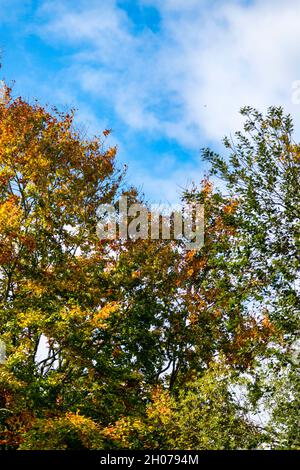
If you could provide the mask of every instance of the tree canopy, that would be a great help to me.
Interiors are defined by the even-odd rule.
[[[0,449],[150,449],[205,449],[300,448],[299,423],[299,359],[294,349],[299,333],[299,201],[300,146],[294,142],[292,120],[279,108],[271,108],[265,117],[251,107],[241,110],[246,119],[243,133],[237,133],[234,140],[224,140],[229,154],[223,158],[206,148],[202,156],[211,163],[211,175],[220,177],[227,188],[224,192],[213,186],[211,176],[182,194],[183,203],[203,203],[205,212],[205,244],[201,250],[187,250],[183,240],[119,239],[98,240],[97,231],[97,210],[100,204],[116,204],[120,195],[126,195],[132,203],[143,199],[137,190],[125,184],[124,172],[116,162],[116,148],[107,145],[108,130],[91,139],[82,136],[76,129],[73,112],[63,113],[12,96],[9,88],[0,104],[0,338],[6,349],[6,357],[0,367]],[[264,418],[257,422],[262,409]]]

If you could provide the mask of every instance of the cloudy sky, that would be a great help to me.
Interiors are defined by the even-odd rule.
[[[36,98],[45,103],[67,109],[72,106],[78,109],[77,123],[91,135],[99,133],[106,128],[113,128],[113,133],[109,143],[118,143],[120,164],[126,162],[129,166],[127,180],[143,190],[148,200],[159,202],[176,200],[182,188],[194,181],[199,183],[206,170],[201,160],[200,148],[209,146],[222,153],[222,137],[242,128],[238,110],[242,105],[252,105],[263,111],[270,105],[281,105],[294,116],[296,128],[300,117],[300,105],[292,102],[293,86],[300,76],[300,0],[76,0],[0,0],[0,42],[2,69],[0,73],[8,83],[15,79],[14,92],[30,100]]]

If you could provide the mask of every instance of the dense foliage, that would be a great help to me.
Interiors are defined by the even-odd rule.
[[[228,195],[214,189],[209,178],[182,195],[185,202],[201,202],[205,208],[205,244],[201,250],[187,250],[182,240],[99,240],[96,233],[97,209],[101,203],[115,203],[121,194],[126,194],[132,203],[142,198],[134,188],[125,187],[123,172],[116,168],[116,148],[106,147],[107,131],[93,139],[85,139],[75,130],[73,113],[49,112],[37,103],[29,104],[20,98],[13,99],[8,88],[0,107],[0,338],[6,346],[6,359],[0,366],[0,445],[2,449],[104,449],[118,448],[201,449],[300,448],[299,423],[299,362],[295,346],[299,329],[299,205],[300,148],[292,139],[292,122],[280,109],[270,109],[266,118],[248,107],[241,112],[247,117],[244,134],[237,133],[236,142],[224,141],[230,152],[228,160],[204,149],[204,157],[211,162],[212,173],[222,178],[228,190]]]

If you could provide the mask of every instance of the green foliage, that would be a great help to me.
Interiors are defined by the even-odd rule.
[[[237,212],[238,230],[230,248],[227,253],[228,270],[240,285],[246,286],[247,280],[252,279],[246,291],[246,311],[255,310],[257,316],[263,317],[265,322],[272,326],[274,333],[273,340],[265,352],[256,358],[257,367],[254,371],[254,375],[259,378],[255,381],[258,400],[265,408],[265,414],[269,416],[269,445],[273,448],[300,448],[299,429],[300,408],[299,403],[299,350],[297,361],[292,360],[291,349],[299,338],[300,324],[300,292],[299,288],[300,270],[300,198],[299,194],[300,172],[300,147],[293,139],[293,125],[290,116],[285,116],[281,108],[271,107],[266,116],[247,106],[241,112],[246,118],[244,133],[236,133],[236,142],[225,138],[225,145],[230,151],[229,160],[221,157],[208,150],[204,150],[204,157],[212,163],[211,172],[223,179],[231,193],[238,201]]]
[[[258,446],[263,437],[258,428],[251,421],[235,396],[239,390],[232,376],[232,371],[220,361],[211,364],[208,370],[201,376],[186,384],[185,388],[180,391],[179,396],[173,396],[163,389],[158,389],[153,393],[151,403],[147,406],[145,415],[134,418],[125,417],[106,429],[105,433],[111,438],[117,448],[143,449],[147,448],[158,449],[191,449],[195,450],[250,449]],[[234,383],[237,387],[234,392]]]
[[[238,202],[237,211],[238,234],[231,249],[232,258],[230,262],[235,263],[236,273],[245,279],[245,271],[255,279],[256,285],[253,294],[262,299],[274,323],[282,331],[294,339],[294,333],[299,327],[299,290],[297,285],[299,281],[300,223],[299,215],[300,209],[299,183],[300,179],[300,146],[293,141],[293,126],[290,116],[284,116],[282,108],[270,108],[265,117],[254,109],[247,107],[240,112],[246,117],[244,133],[236,132],[236,142],[225,138],[225,145],[230,152],[228,161],[208,150],[204,150],[204,158],[211,162],[212,172],[222,178]]]
[[[65,416],[40,420],[34,423],[30,429],[23,437],[23,441],[19,448],[21,450],[72,450],[103,449],[103,439],[101,435],[101,431],[97,425],[90,419],[79,415],[80,414],[67,413]]]
[[[241,391],[232,376],[230,370],[218,362],[211,365],[207,372],[200,378],[188,384],[185,390],[181,390],[175,409],[173,420],[174,425],[170,436],[169,443],[171,448],[180,449],[212,450],[249,449],[257,447],[262,437],[256,426],[252,423],[243,407],[239,405],[238,395]]]

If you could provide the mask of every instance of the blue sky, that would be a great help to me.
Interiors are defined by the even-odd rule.
[[[264,111],[267,106],[281,104],[298,120],[300,108],[292,103],[292,83],[300,78],[300,2],[296,0],[256,0],[250,1],[232,0],[78,0],[0,0],[0,48],[2,52],[2,77],[9,83],[15,79],[14,93],[30,100],[36,99],[65,110],[72,106],[78,109],[77,124],[91,135],[99,133],[106,128],[114,129],[109,143],[118,145],[120,165],[125,161],[129,167],[127,180],[144,191],[147,199],[154,202],[176,202],[182,189],[193,182],[200,183],[206,170],[201,160],[200,149],[206,145],[222,152],[221,140],[225,135],[241,128],[241,122],[238,112],[241,106],[250,104]]]

